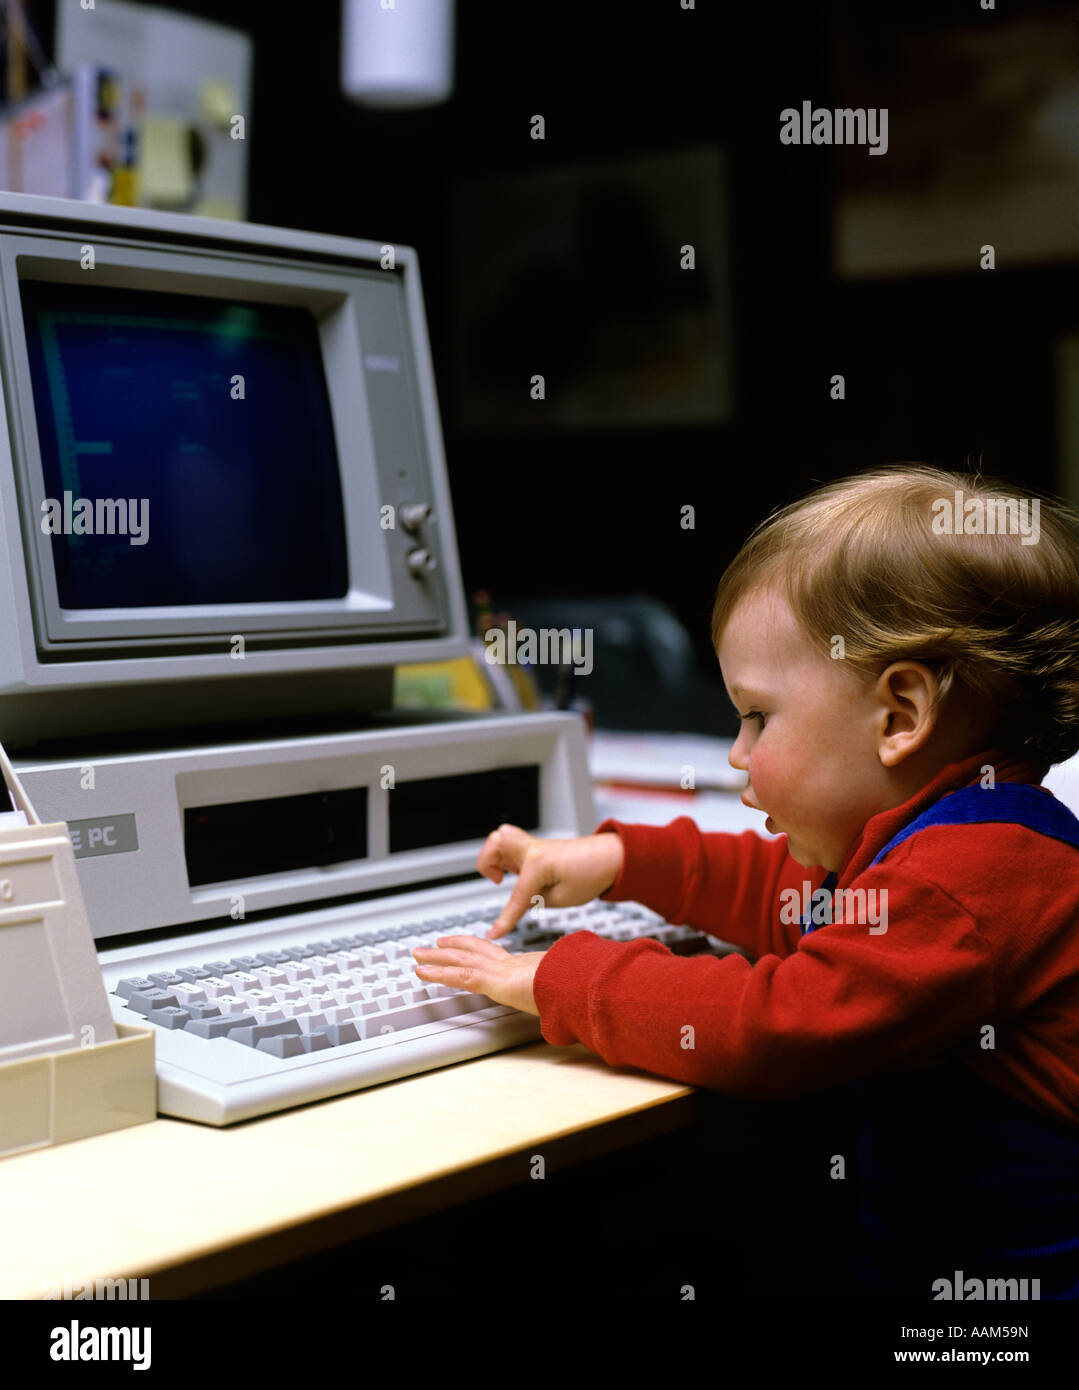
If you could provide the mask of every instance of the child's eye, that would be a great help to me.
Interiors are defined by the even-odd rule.
[[[765,722],[767,717],[764,713],[757,711],[750,711],[742,717],[743,721],[755,719],[759,719],[761,730],[765,726]]]

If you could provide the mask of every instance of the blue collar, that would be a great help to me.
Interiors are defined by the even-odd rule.
[[[944,796],[902,829],[876,854],[869,867],[881,861],[891,850],[917,832],[929,826],[944,824],[1015,823],[1079,848],[1079,819],[1057,799],[1030,783],[1002,782],[990,787],[972,786],[959,789]],[[814,895],[817,902],[816,915],[825,920],[813,922],[814,908],[800,918],[803,935],[831,921],[831,897],[839,877],[832,870]],[[817,897],[818,893],[827,895],[827,899]]]

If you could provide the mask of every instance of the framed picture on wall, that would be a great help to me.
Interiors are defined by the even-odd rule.
[[[459,189],[453,223],[455,400],[459,425],[468,432],[717,424],[728,420],[733,412],[731,281],[725,159],[719,148],[708,147],[465,182]]]
[[[956,270],[979,271],[981,247],[992,244],[997,267],[1079,260],[1079,28],[1073,8],[993,15],[973,4],[967,24],[944,26],[934,14],[895,42],[880,43],[871,11],[861,11],[837,38],[837,87],[844,107],[888,110],[888,149],[877,158],[858,146],[840,146],[833,234],[835,272],[846,277],[919,274]]]

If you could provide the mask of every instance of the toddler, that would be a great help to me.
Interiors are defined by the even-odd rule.
[[[1079,820],[1039,784],[1049,768],[1079,751],[1079,525],[1068,507],[998,480],[915,465],[893,465],[827,484],[761,522],[720,579],[711,630],[726,688],[742,724],[729,761],[749,775],[743,802],[766,814],[769,833],[704,833],[686,816],[662,828],[605,821],[591,837],[546,842],[505,824],[488,836],[477,868],[497,884],[508,871],[518,880],[488,939],[452,936],[416,953],[419,974],[537,1014],[549,1043],[582,1043],[607,1061],[753,1100],[781,1099],[848,1084],[858,1107],[859,1244],[858,1285],[881,1296],[1079,1298]],[[617,943],[580,930],[543,952],[512,954],[496,944],[538,896],[551,908],[603,899],[640,901],[676,924],[688,924],[746,952],[682,958],[651,939]]]

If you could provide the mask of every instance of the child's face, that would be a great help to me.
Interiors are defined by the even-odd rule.
[[[860,680],[843,662],[809,646],[785,598],[773,589],[748,593],[735,607],[723,633],[717,653],[727,690],[743,724],[728,761],[749,774],[749,782],[742,802],[768,813],[767,831],[787,834],[789,854],[801,864],[837,870],[869,817],[899,802],[877,752],[888,715],[872,683]]]

